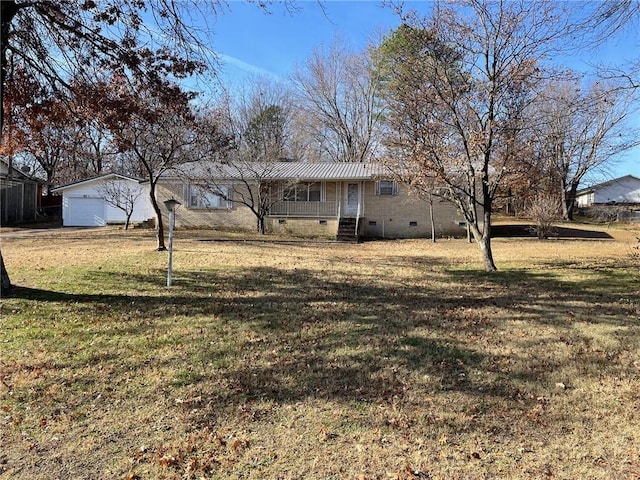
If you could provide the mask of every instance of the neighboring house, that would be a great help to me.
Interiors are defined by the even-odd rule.
[[[578,207],[582,208],[597,205],[611,205],[615,204],[630,205],[640,205],[640,178],[630,175],[618,178],[583,189],[578,191],[576,195],[576,202]]]
[[[431,223],[428,203],[414,195],[409,195],[408,187],[397,183],[385,175],[381,165],[368,163],[325,163],[281,162],[264,165],[260,173],[254,175],[229,167],[205,168],[206,162],[190,165],[181,171],[167,172],[158,183],[158,199],[160,203],[170,198],[178,199],[183,204],[175,211],[176,228],[222,228],[256,230],[256,218],[252,212],[238,201],[239,195],[245,195],[247,187],[268,191],[271,199],[266,224],[267,232],[345,239],[357,239],[361,237],[384,238],[414,238],[431,236]],[[452,203],[434,199],[434,220],[437,236],[466,236],[465,222]],[[219,196],[212,192],[210,186],[215,183]],[[253,163],[250,172],[259,172]]]
[[[53,188],[51,192],[63,194],[62,209],[63,226],[103,226],[109,224],[124,224],[126,219],[125,211],[117,207],[113,203],[119,191],[122,196],[130,196],[134,199],[132,215],[130,221],[134,223],[140,223],[154,218],[154,212],[149,198],[148,185],[142,180],[124,175],[111,173]]]
[[[0,160],[0,225],[11,225],[23,223],[32,222],[36,220],[42,193],[42,182],[32,178],[25,173],[12,167],[4,160]]]
[[[599,219],[605,221],[640,222],[640,178],[631,175],[627,175],[607,182],[601,183],[578,191],[576,197],[576,204],[582,215]]]

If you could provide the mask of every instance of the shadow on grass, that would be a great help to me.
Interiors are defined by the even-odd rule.
[[[592,239],[609,240],[614,238],[606,232],[570,227],[557,227],[552,227],[551,238],[564,239]],[[492,225],[492,237],[514,237],[537,238],[536,225],[511,224],[503,225]]]
[[[167,388],[194,388],[201,394],[204,416],[216,416],[215,412],[257,400],[292,402],[313,398],[389,402],[406,392],[407,375],[430,378],[430,389],[459,391],[475,395],[514,398],[524,383],[532,389],[548,380],[561,365],[551,362],[528,369],[499,370],[495,365],[511,359],[505,354],[490,353],[485,347],[491,336],[507,322],[519,320],[553,326],[556,332],[571,332],[574,319],[621,327],[637,325],[637,296],[631,297],[630,282],[639,282],[630,269],[598,270],[587,280],[569,282],[560,280],[551,272],[510,271],[487,274],[469,270],[443,270],[444,261],[417,262],[414,258],[397,258],[435,280],[418,285],[400,284],[363,276],[340,280],[315,270],[260,267],[228,271],[208,270],[180,272],[173,288],[139,293],[76,294],[17,287],[12,297],[34,302],[55,302],[94,312],[98,322],[117,324],[118,328],[107,329],[114,335],[148,335],[158,333],[156,322],[181,321],[187,331],[194,325],[183,341],[186,351],[161,361],[182,371],[167,381]],[[135,286],[157,285],[161,273],[129,275],[114,281],[112,272],[90,272],[94,284],[118,285],[124,291],[135,291]],[[536,345],[559,340],[555,338],[534,338]],[[630,333],[629,341],[639,341],[637,329]],[[598,281],[606,283],[606,289],[593,289]],[[618,301],[625,293],[631,301],[627,304]],[[220,324],[227,329],[226,337],[221,337]],[[479,379],[477,372],[485,372],[484,379]]]
[[[497,287],[501,289],[501,296],[495,299],[496,304],[517,312],[534,314],[535,322],[560,326],[570,326],[566,319],[568,313],[585,321],[593,320],[599,323],[607,323],[620,326],[637,324],[638,319],[629,314],[629,304],[634,304],[640,307],[640,277],[637,266],[631,262],[620,261],[618,265],[600,267],[596,265],[579,264],[571,261],[561,262],[553,262],[542,266],[547,270],[521,270],[499,271],[489,274],[476,270],[447,269],[447,272],[454,281],[477,288],[480,293],[483,288],[490,291]],[[571,275],[571,271],[576,272],[577,278],[570,280],[563,280],[558,277],[557,271],[562,271],[563,278]]]

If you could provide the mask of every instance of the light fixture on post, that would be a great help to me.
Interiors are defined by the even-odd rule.
[[[175,210],[182,203],[172,198],[163,203],[169,212],[169,243],[168,250],[169,254],[168,259],[167,286],[168,287],[172,286],[172,264],[173,242],[173,234],[175,222]]]

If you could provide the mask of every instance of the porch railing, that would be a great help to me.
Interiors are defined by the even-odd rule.
[[[294,216],[303,217],[331,217],[338,216],[338,202],[308,202],[286,201],[277,201],[270,209],[270,215]]]

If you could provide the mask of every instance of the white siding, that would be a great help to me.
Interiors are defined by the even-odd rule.
[[[640,180],[629,177],[624,177],[618,180],[610,182],[608,185],[595,189],[593,203],[608,203],[612,202],[619,203],[640,203]]]
[[[579,207],[588,207],[594,204],[640,204],[640,178],[631,175],[627,175],[610,181],[595,185],[591,187],[578,192],[576,202]]]
[[[63,201],[63,224],[66,226],[103,226],[106,224],[105,213],[105,206],[102,198],[86,197],[66,197]]]
[[[593,192],[589,192],[581,195],[577,196],[576,201],[578,207],[587,207],[594,203],[594,194]]]
[[[63,189],[63,206],[62,210],[64,226],[93,226],[114,223],[124,223],[126,218],[125,214],[122,210],[107,203],[100,189],[100,185],[105,182],[105,178],[99,178],[94,181],[84,182]],[[148,186],[131,180],[120,179],[120,181],[129,182],[133,186],[140,189],[141,194],[137,201],[130,222],[141,222],[154,217],[154,213],[149,200]],[[99,209],[96,202],[102,203],[102,221],[98,221],[98,213]],[[88,211],[78,211],[83,208]],[[84,202],[78,199],[87,199]]]

